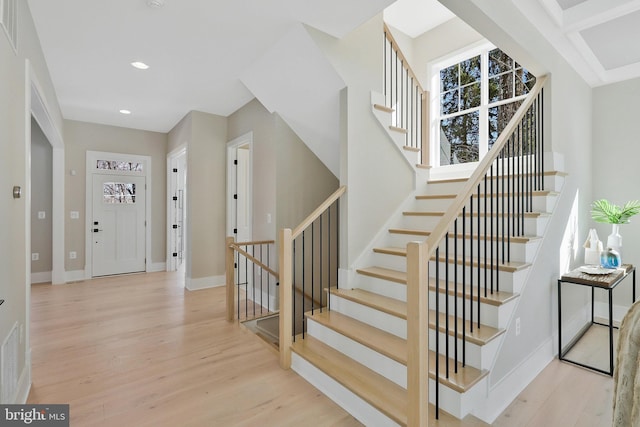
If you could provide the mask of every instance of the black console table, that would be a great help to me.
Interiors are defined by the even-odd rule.
[[[563,275],[558,281],[558,327],[559,359],[573,364],[612,376],[614,371],[614,358],[613,329],[618,329],[613,324],[613,290],[618,285],[631,273],[633,278],[632,303],[636,301],[636,269],[633,265],[625,264],[611,273],[602,275],[587,274],[578,269],[573,270]],[[587,286],[591,287],[591,324],[575,337],[571,341],[566,349],[562,349],[562,292],[563,284],[569,284]],[[565,357],[571,349],[582,337],[593,324],[609,327],[609,371],[605,370],[576,361],[570,360]],[[594,320],[594,295],[596,287],[605,290],[608,292],[608,324],[600,323]]]

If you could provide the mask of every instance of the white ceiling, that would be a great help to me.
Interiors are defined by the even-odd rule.
[[[511,0],[568,61],[587,83],[593,86],[597,86],[634,78],[640,77],[640,0]]]
[[[414,37],[452,18],[453,14],[436,0],[375,0],[240,0],[228,1],[204,0],[167,0],[164,7],[155,9],[147,7],[146,0],[28,0],[64,118],[162,132],[168,132],[188,111],[197,110],[227,117],[254,97],[239,78],[266,52],[301,22],[340,38],[385,8],[385,22]],[[640,0],[512,0],[589,84],[595,86],[640,76]],[[129,64],[133,61],[143,61],[151,67],[144,71],[135,69]],[[120,108],[131,110],[133,114],[125,116],[119,113]]]
[[[406,34],[414,38],[435,27],[455,17],[452,12],[436,0],[398,0],[393,4],[384,10],[384,19],[386,23],[398,29],[400,29]]]
[[[167,0],[163,8],[149,8],[144,0],[66,0],[62,1],[28,0],[39,37],[64,117],[69,119],[164,132],[168,132],[191,109],[224,116],[231,114],[254,97],[238,78],[263,53],[301,22],[338,37],[343,36],[383,10],[394,0],[242,0],[225,1],[205,0]],[[134,61],[143,61],[151,67],[147,70],[137,70],[129,64]],[[133,113],[125,116],[118,112],[123,108]]]

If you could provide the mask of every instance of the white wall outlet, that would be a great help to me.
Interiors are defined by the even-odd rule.
[[[272,220],[271,214],[269,213],[267,213],[266,218],[267,224],[271,224]]]
[[[32,253],[31,257],[32,261],[38,261],[39,259],[39,253]]]
[[[519,317],[515,319],[515,335],[518,336],[520,335],[521,329],[521,324],[520,319]]]
[[[79,219],[79,212],[77,211],[71,211],[70,214],[70,218],[73,219]]]
[[[74,251],[70,251],[69,254],[69,259],[76,259],[77,257],[77,253]]]
[[[44,211],[38,211],[37,215],[38,219],[45,219],[46,217],[46,212]]]

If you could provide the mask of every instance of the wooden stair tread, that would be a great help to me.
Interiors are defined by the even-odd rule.
[[[406,425],[407,401],[407,394],[405,389],[340,352],[309,336],[304,339],[296,339],[291,348],[296,354],[302,357],[339,383],[350,390],[364,400],[401,425]]]
[[[398,283],[405,284],[407,280],[406,272],[380,267],[369,267],[365,268],[357,269],[357,273]]]
[[[397,229],[391,228],[393,229],[389,229],[389,232],[395,234],[403,234],[421,236],[429,236],[431,233],[431,231],[424,230],[410,229]]]
[[[402,134],[406,134],[409,132],[405,129],[400,127],[393,126],[389,126],[389,129],[392,131],[397,132]]]
[[[390,113],[393,113],[395,110],[393,108],[385,106],[385,105],[378,104],[374,104],[373,107],[378,110]]]
[[[375,293],[360,289],[331,289],[331,294],[369,307],[394,316],[404,319],[406,319],[406,303],[402,301],[380,295]]]
[[[449,199],[453,199],[457,197],[457,194],[423,194],[415,196],[415,200],[430,200]],[[537,191],[533,191],[532,193],[534,197],[553,196],[559,195],[559,193],[555,191],[547,190],[539,190]],[[518,196],[523,193],[504,193],[497,191],[492,194],[487,194],[487,197],[512,196]],[[478,193],[473,193],[472,195],[473,199],[478,197]],[[485,193],[480,193],[480,197],[483,198],[485,195]]]
[[[479,329],[474,321],[473,326],[473,331],[470,332],[471,320],[465,319],[464,328],[468,342],[481,346],[486,344],[505,332],[505,329],[499,329],[486,325],[482,325]],[[439,331],[445,334],[446,317],[447,319],[446,313],[441,312],[439,316]],[[436,326],[436,314],[435,310],[429,310],[429,328],[435,330]],[[449,316],[449,336],[455,336],[454,322],[456,318],[451,313]],[[462,324],[462,319],[458,318],[458,338],[462,338],[463,333]]]
[[[404,145],[402,148],[406,151],[416,152],[420,152],[421,151],[420,148]]]
[[[403,214],[405,216],[444,216],[445,212],[439,211],[404,211]],[[472,217],[477,218],[478,216],[483,217],[489,216],[490,217],[500,217],[504,216],[507,217],[511,217],[515,215],[514,213],[501,213],[496,212],[488,214],[484,212],[479,213],[475,212],[472,214],[467,212],[465,215],[466,218]],[[547,212],[522,212],[518,214],[526,218],[530,218],[547,217],[551,214]],[[457,216],[462,218],[462,213]]]
[[[407,365],[407,341],[397,336],[359,321],[335,311],[323,310],[324,312],[306,313],[306,317],[315,321],[381,354],[404,365]]]
[[[432,232],[428,230],[406,229],[389,229],[389,233],[396,234],[402,234],[420,236],[429,236]],[[539,240],[542,238],[538,236],[532,236],[526,235],[524,236],[510,236],[508,240],[512,243],[526,243],[530,241]],[[458,238],[472,239],[475,240],[486,237],[485,235],[481,235],[475,234],[472,236],[469,232],[463,236],[461,232],[454,236]],[[500,240],[503,238],[500,236],[494,236],[492,240]],[[450,238],[454,238],[453,231],[449,233]]]
[[[493,267],[502,271],[513,272],[521,270],[530,266],[530,263],[512,261],[510,262],[502,262],[496,266],[494,263]],[[373,252],[406,257],[406,247],[387,247],[383,248],[374,248]],[[464,264],[468,266],[472,263],[475,268],[479,265],[484,268],[485,259],[481,258],[475,258],[471,259],[467,257],[464,260]],[[395,277],[401,277],[396,273],[400,273],[399,271],[381,268],[382,267],[369,267],[383,270],[385,271],[380,273],[385,277],[375,276],[383,279],[387,278],[386,276],[392,275]],[[462,258],[458,256],[457,261],[451,254],[448,258],[448,262],[462,264]],[[447,258],[444,254],[439,257],[440,262],[447,262]],[[487,267],[491,269],[491,261],[486,259]],[[432,261],[436,261],[435,254],[429,259]],[[406,274],[404,274],[404,281],[398,283],[406,283]]]
[[[354,376],[368,375],[373,371],[349,357],[312,337],[308,335],[303,339],[297,338],[291,349],[319,368],[325,373],[382,411],[380,407],[361,395],[362,390],[356,390],[350,386],[354,385],[352,381],[356,381],[358,386],[365,382],[358,378],[352,378],[350,373],[353,367]],[[454,373],[455,360],[449,358],[449,379],[446,375],[446,357],[440,354],[439,359],[440,383],[456,391],[463,393],[472,387],[485,376],[489,373],[470,366],[463,367],[461,361],[457,362],[458,372]],[[436,380],[436,352],[429,350],[429,378]],[[403,360],[397,362],[406,366],[407,351],[406,340],[396,338],[405,343],[396,345],[404,351]],[[400,386],[377,374],[378,378],[372,378],[370,384],[379,384],[379,380],[388,381],[396,387]],[[337,363],[345,370],[341,372],[330,371]],[[310,346],[303,343],[309,339]],[[310,352],[317,352],[321,353],[311,355]],[[405,393],[405,388],[399,387]]]
[[[448,183],[463,182],[468,181],[468,178],[432,178],[426,181],[429,184]],[[568,173],[560,171],[544,171],[543,174],[545,176],[554,176],[567,177]],[[532,174],[526,173],[524,174],[513,174],[507,175],[508,177],[519,176],[528,176]],[[494,179],[502,177],[496,176],[494,177],[488,177]]]
[[[497,269],[501,271],[514,272],[522,270],[529,267],[532,264],[524,262],[518,262],[512,261],[510,262],[503,262],[498,265],[493,265],[494,269],[498,268]],[[485,259],[480,258],[472,258],[474,259],[466,258],[463,263],[467,266],[472,265],[476,267],[479,265],[484,268]],[[456,263],[460,264],[461,259],[459,256],[458,260],[454,260],[453,256],[449,256],[448,263]],[[445,255],[440,255],[439,260],[441,262],[447,262]],[[491,270],[491,261],[487,259],[487,268]],[[435,255],[430,258],[431,261],[436,261]]]
[[[449,377],[446,376],[446,357],[443,355],[438,355],[440,377],[439,382],[461,393],[464,393],[489,374],[488,370],[482,370],[468,366],[463,367],[459,360],[457,364],[458,372],[455,373],[456,362],[450,358],[449,363],[450,367],[449,372]],[[435,380],[436,364],[436,353],[429,350],[429,377]]]
[[[485,296],[483,290],[480,295],[480,301],[483,303],[495,306],[500,306],[518,297],[519,294],[502,291],[487,292],[487,296]],[[466,300],[470,297],[469,285],[466,285],[463,289],[463,285],[459,283],[457,289],[457,296],[461,298],[464,296]],[[446,293],[446,280],[440,280],[438,288],[439,292]],[[453,296],[456,291],[455,284],[450,281],[449,286],[449,295]],[[429,290],[435,292],[436,288],[435,280],[429,280]],[[477,301],[478,297],[477,286],[474,286],[473,301]]]

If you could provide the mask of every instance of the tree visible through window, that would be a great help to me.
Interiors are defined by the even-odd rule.
[[[457,63],[439,69],[439,108],[434,109],[439,112],[437,119],[439,124],[440,164],[446,165],[479,161],[493,145],[535,83],[535,77],[505,53],[498,48],[482,50]]]

